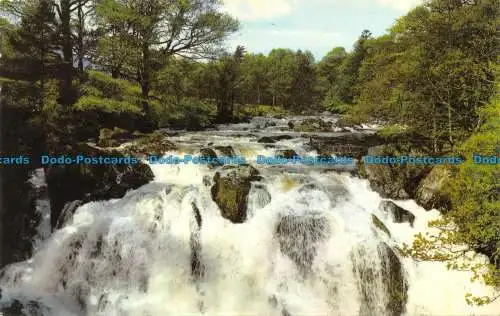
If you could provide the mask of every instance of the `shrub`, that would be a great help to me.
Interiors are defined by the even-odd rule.
[[[180,129],[199,130],[210,126],[214,123],[217,111],[215,103],[207,100],[199,100],[192,98],[184,98],[179,103],[175,102],[173,98],[166,97],[161,100],[151,103],[153,110],[155,119],[159,122],[159,126],[164,127],[168,127]]]

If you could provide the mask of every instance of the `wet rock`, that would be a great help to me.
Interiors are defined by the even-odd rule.
[[[406,311],[406,305],[408,298],[408,283],[405,277],[403,267],[400,260],[392,249],[385,243],[381,243],[379,246],[379,252],[382,253],[383,263],[383,267],[382,271],[386,286],[385,291],[386,289],[389,299],[387,306],[387,311],[389,316],[397,316],[404,315]]]
[[[294,137],[290,135],[275,135],[277,136],[273,136],[270,138],[276,141],[287,140],[293,139]]]
[[[249,165],[241,165],[239,166],[225,166],[216,173],[213,179],[214,184],[211,189],[211,195],[214,202],[219,206],[222,216],[234,223],[243,223],[247,217],[247,202],[248,194],[250,190],[252,181],[260,180],[259,173],[257,169]]]
[[[263,208],[270,203],[272,198],[270,194],[264,185],[260,184],[255,184],[252,190],[256,191],[251,195],[252,200],[248,202],[254,205],[255,209],[259,209]]]
[[[84,201],[80,200],[76,200],[65,203],[57,221],[56,226],[55,228],[58,229],[63,227],[72,219],[73,215],[77,208],[84,204]]]
[[[197,226],[191,234],[190,239],[191,259],[191,273],[194,279],[198,280],[203,277],[204,271],[204,266],[201,260],[201,244],[199,238],[199,231],[202,226],[202,219],[201,214],[197,206],[194,202],[192,203],[193,213]]]
[[[373,225],[384,232],[390,237],[391,235],[390,231],[388,229],[385,225],[376,215],[372,214],[371,217]]]
[[[415,198],[418,204],[428,210],[432,209],[445,210],[451,208],[451,200],[446,190],[447,185],[451,178],[451,171],[445,166],[436,166],[421,180],[418,186]]]
[[[404,269],[399,258],[396,254],[385,242],[380,242],[375,249],[368,249],[362,246],[355,250],[356,254],[351,257],[354,265],[354,272],[358,280],[357,285],[361,295],[361,307],[358,315],[366,316],[377,315],[400,316],[405,315],[408,296],[408,282],[406,278]],[[380,306],[379,290],[374,291],[373,287],[382,290],[381,294],[387,298],[387,302],[384,306]]]
[[[0,315],[11,316],[43,316],[48,310],[47,308],[42,306],[38,301],[31,300],[26,303],[23,303],[15,298],[11,303],[5,306],[0,308]]]
[[[262,137],[256,142],[261,143],[273,143],[277,142],[270,137],[265,136],[263,137]]]
[[[202,183],[203,181],[203,185],[207,186],[211,186],[212,185],[212,181],[208,175],[204,175],[206,176],[203,176]]]
[[[422,178],[430,171],[430,167],[425,165],[406,165],[370,164],[364,162],[360,164],[360,174],[369,180],[371,188],[385,198],[402,199],[407,199],[414,196],[418,185]],[[380,146],[372,147],[368,150],[368,155],[375,156],[400,156],[400,152],[389,146],[384,145]],[[415,153],[414,155],[419,155]]]
[[[290,149],[285,149],[283,150],[277,150],[275,154],[276,156],[277,157],[290,159],[298,155],[294,150]]]
[[[414,223],[415,217],[412,213],[405,209],[401,207],[400,207],[393,202],[391,201],[382,201],[379,207],[384,211],[389,213],[395,223],[409,223],[412,228]]]
[[[235,152],[232,146],[214,146],[215,150],[219,151],[222,155],[228,157],[232,157],[236,156]]]
[[[276,122],[272,121],[269,121],[265,122],[264,128],[271,127],[275,127],[277,125]]]
[[[157,131],[149,134],[145,134],[123,148],[118,149],[121,153],[141,158],[148,155],[163,156],[166,152],[174,150],[178,147],[168,139],[167,135],[161,132]]]
[[[288,128],[292,130],[293,130],[295,126],[293,121],[289,121],[288,124]]]
[[[296,265],[302,275],[307,275],[315,257],[320,243],[328,238],[330,234],[330,227],[327,218],[314,214],[306,215],[286,215],[281,218],[276,226],[275,233],[277,239],[282,253],[290,258]]]
[[[30,183],[30,170],[25,166],[10,166],[3,168],[0,166],[0,229],[0,267],[11,263],[25,260],[31,256],[33,245],[32,246],[33,239],[37,234],[37,227],[41,220],[40,215],[36,209],[36,202],[37,194],[36,190]]]
[[[128,190],[136,189],[154,179],[154,175],[148,165],[141,163],[135,164],[125,164],[117,165],[107,164],[63,165],[51,165],[46,168],[47,181],[49,189],[49,193],[51,204],[51,221],[52,227],[56,227],[57,223],[65,204],[70,201],[79,200],[85,202],[102,200],[106,200],[123,197]],[[85,144],[78,144],[72,148],[72,155],[81,154],[90,157],[123,157],[120,153],[112,151],[107,151],[95,148]]]
[[[294,126],[294,130],[298,132],[328,132],[332,131],[333,123],[324,121],[322,119],[316,118],[308,118],[298,124]]]
[[[217,154],[216,153],[213,149],[207,148],[204,148],[200,149],[200,155],[201,157],[210,158],[217,158]]]
[[[325,157],[338,156],[345,156],[360,159],[362,156],[367,154],[369,148],[383,143],[381,138],[377,136],[359,133],[349,133],[344,135],[340,135],[335,137],[319,137],[315,136],[309,137],[309,141],[308,145],[317,151],[319,156]]]

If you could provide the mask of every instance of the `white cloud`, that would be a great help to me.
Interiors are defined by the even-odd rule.
[[[224,0],[224,6],[226,11],[243,21],[250,21],[254,20],[267,19],[288,14],[292,11],[293,4],[294,0]]]
[[[375,0],[381,5],[390,7],[399,11],[406,12],[413,8],[414,7],[422,3],[422,0]]]

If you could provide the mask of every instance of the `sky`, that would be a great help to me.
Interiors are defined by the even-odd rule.
[[[230,37],[227,43],[227,47],[232,50],[238,45],[243,45],[248,52],[267,54],[272,48],[286,48],[308,50],[312,52],[316,60],[320,60],[328,51],[337,46],[342,46],[350,50],[362,31],[366,29],[370,30],[374,36],[382,35],[395,22],[397,18],[404,15],[412,8],[421,3],[421,0],[224,0],[224,8],[226,12],[239,19],[241,24],[241,29]]]

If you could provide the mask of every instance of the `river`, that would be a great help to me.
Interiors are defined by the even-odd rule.
[[[36,315],[171,316],[188,315],[267,315],[271,316],[340,315],[500,315],[500,301],[480,307],[467,306],[464,296],[469,292],[479,296],[491,294],[490,289],[470,281],[470,272],[448,271],[444,263],[415,261],[401,256],[399,250],[404,242],[411,243],[414,233],[430,231],[426,223],[441,216],[436,210],[426,211],[411,200],[393,202],[411,212],[416,217],[412,226],[409,222],[395,223],[381,205],[384,199],[370,189],[368,181],[353,176],[349,169],[333,171],[323,166],[264,166],[251,161],[258,155],[272,155],[280,148],[292,149],[300,155],[316,155],[315,151],[308,145],[310,138],[300,133],[271,145],[256,142],[261,135],[281,135],[289,119],[256,119],[251,123],[219,126],[217,130],[200,132],[178,132],[169,139],[180,145],[179,149],[164,155],[195,154],[201,147],[231,146],[237,155],[245,157],[261,174],[262,180],[253,182],[248,198],[247,221],[237,225],[221,217],[219,208],[211,198],[209,182],[218,168],[200,165],[150,165],[156,177],[154,181],[128,193],[121,199],[88,203],[80,206],[64,227],[48,236],[46,220],[34,244],[35,253],[31,259],[7,267],[1,277],[1,305],[16,299],[26,306],[25,313]],[[198,258],[204,272],[194,278],[191,270],[193,237],[199,250]],[[373,214],[382,221],[390,235],[373,224]],[[198,209],[203,224],[198,225],[193,209]],[[47,208],[46,203],[39,203],[40,212]],[[337,137],[337,133],[329,133],[324,137]],[[368,128],[360,133],[371,133]]]

